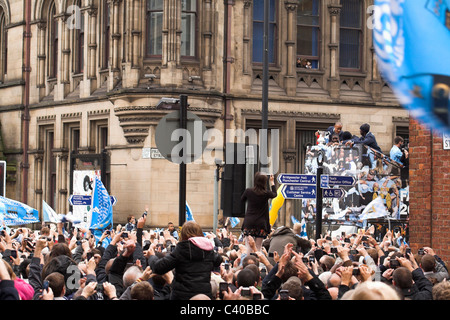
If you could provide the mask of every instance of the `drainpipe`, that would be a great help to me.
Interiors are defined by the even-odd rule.
[[[31,29],[31,0],[26,0],[25,5],[25,19],[26,29],[24,34],[25,42],[25,58],[24,56],[25,61],[23,70],[25,78],[24,106],[22,118],[23,124],[23,157],[22,168],[23,172],[22,199],[23,203],[27,203],[28,199],[28,177],[29,163],[28,159],[29,141],[29,125],[30,119],[29,110],[30,88],[30,73],[31,69],[30,62]]]
[[[226,136],[226,130],[230,128],[230,123],[233,119],[233,115],[231,113],[231,100],[229,96],[230,91],[231,73],[231,63],[234,61],[230,54],[231,52],[231,34],[232,12],[232,7],[234,4],[234,0],[225,0],[225,20],[226,18],[225,25],[226,35],[225,39],[226,43],[225,62],[226,62],[225,75],[225,111],[224,115],[225,125],[225,138]]]

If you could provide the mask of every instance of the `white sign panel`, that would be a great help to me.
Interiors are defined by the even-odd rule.
[[[450,134],[448,134],[444,133],[443,136],[443,149],[446,150],[450,150]]]

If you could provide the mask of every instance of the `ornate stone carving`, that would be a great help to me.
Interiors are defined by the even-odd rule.
[[[328,10],[330,14],[330,15],[335,16],[340,15],[341,10],[342,6],[342,5],[335,4],[331,4],[329,5],[328,6]]]

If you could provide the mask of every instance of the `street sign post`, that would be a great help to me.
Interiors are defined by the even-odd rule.
[[[302,174],[287,174],[283,173],[278,175],[277,179],[280,184],[293,184],[312,185],[316,185],[316,175]]]
[[[336,186],[354,186],[356,183],[356,178],[351,176],[337,176],[325,175],[321,175],[320,178],[321,179],[320,184],[322,188],[326,188]]]
[[[308,185],[284,185],[281,190],[282,195],[286,199],[315,199],[316,197],[316,186]]]

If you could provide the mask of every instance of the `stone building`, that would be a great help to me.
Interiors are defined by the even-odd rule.
[[[128,214],[140,215],[146,203],[150,206],[149,225],[161,226],[178,218],[178,165],[147,155],[155,147],[155,129],[160,119],[170,111],[156,108],[162,97],[177,98],[181,95],[188,95],[189,109],[201,118],[207,127],[223,133],[228,129],[257,129],[261,127],[263,15],[263,0],[0,0],[0,117],[5,157],[9,164],[7,195],[41,210],[43,199],[58,212],[65,213],[70,210],[68,199],[72,191],[72,169],[102,169],[102,178],[109,191],[118,201],[114,208],[114,221],[124,223]],[[314,132],[341,121],[345,129],[358,136],[360,124],[368,122],[383,151],[388,153],[396,135],[408,136],[409,114],[398,103],[377,69],[371,31],[373,0],[270,0],[269,31],[269,129],[279,129],[280,163],[279,172],[302,172],[305,145],[315,139]],[[187,165],[187,199],[197,222],[205,226],[212,226],[214,163],[200,162]],[[288,223],[298,207],[294,200],[288,200],[280,217],[280,223]],[[220,147],[222,143],[210,141],[209,150]]]

